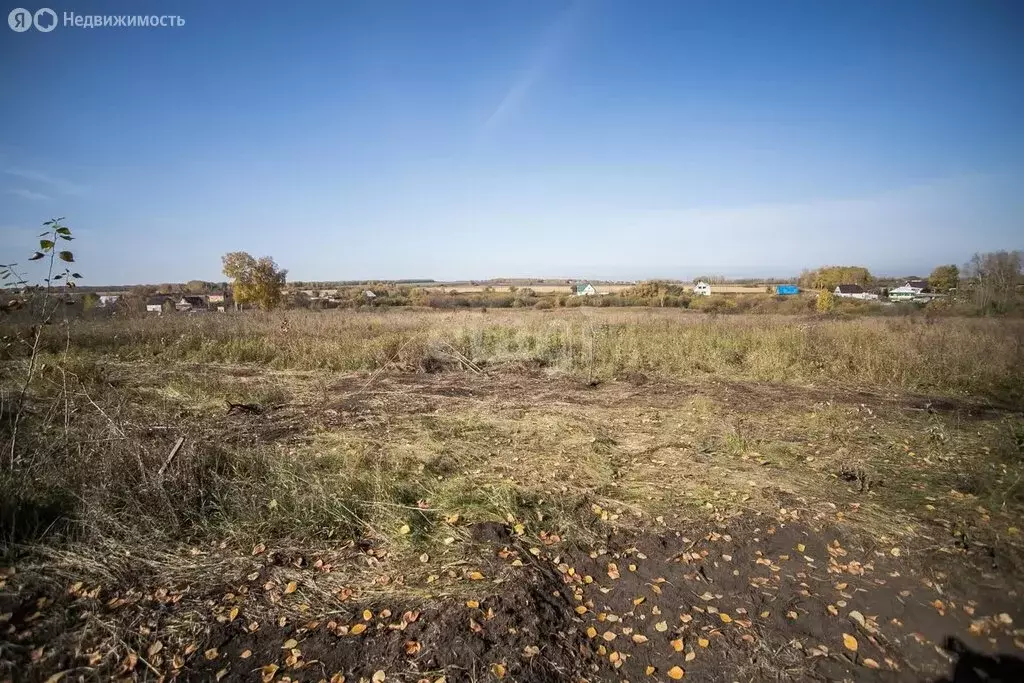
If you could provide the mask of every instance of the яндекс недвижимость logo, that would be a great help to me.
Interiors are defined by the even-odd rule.
[[[56,12],[49,8],[42,8],[33,13],[25,8],[15,8],[8,14],[8,22],[11,29],[16,32],[25,32],[34,26],[40,32],[49,32],[56,28],[58,20]]]
[[[61,20],[64,27],[92,29],[97,28],[153,28],[184,27],[185,19],[176,15],[86,15],[65,11]],[[50,8],[44,7],[33,12],[24,8],[15,8],[8,13],[8,24],[12,31],[23,33],[34,27],[38,32],[49,33],[57,27],[59,19],[57,12]]]

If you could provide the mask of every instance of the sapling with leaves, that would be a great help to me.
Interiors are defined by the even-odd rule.
[[[74,239],[71,229],[62,223],[63,218],[54,218],[43,223],[45,230],[39,234],[39,249],[29,257],[28,261],[47,261],[47,270],[41,285],[31,283],[26,273],[19,271],[17,263],[0,264],[0,277],[8,288],[17,288],[22,296],[29,295],[29,308],[33,323],[29,342],[30,348],[26,375],[11,410],[5,411],[10,417],[9,467],[13,470],[17,461],[16,452],[18,431],[25,413],[25,400],[37,372],[40,342],[45,326],[51,323],[57,310],[66,310],[66,305],[70,303],[70,293],[82,276],[68,265],[76,262],[72,250],[61,248]],[[7,310],[19,308],[8,303]]]

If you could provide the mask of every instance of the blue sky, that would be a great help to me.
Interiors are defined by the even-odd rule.
[[[178,28],[56,28],[52,33],[2,31],[0,44],[0,262],[25,257],[41,221],[60,214],[74,228],[80,269],[91,284],[220,279],[220,255],[236,249],[273,257],[299,280],[423,277],[446,279],[500,276],[687,277],[702,273],[782,275],[824,264],[861,264],[885,274],[924,273],[940,262],[964,263],[974,251],[1024,248],[1024,5],[1013,0],[885,2],[617,0],[481,0],[248,3],[137,1],[49,4],[60,14],[175,14],[187,22]]]

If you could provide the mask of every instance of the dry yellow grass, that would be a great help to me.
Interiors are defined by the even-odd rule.
[[[510,293],[510,287],[505,286],[467,285],[458,284],[449,286],[445,285],[429,287],[424,287],[430,291],[440,291],[449,292],[454,290],[459,293],[480,293],[490,290],[496,293]],[[767,285],[712,285],[712,292],[724,294],[761,294],[765,293]],[[573,290],[573,285],[552,285],[546,284],[521,286],[516,289],[528,288],[539,294],[570,294]],[[593,286],[600,293],[616,293],[630,289],[634,285],[626,284],[619,284],[613,285],[597,284]],[[693,291],[693,285],[684,285],[685,291]]]
[[[770,285],[721,285],[711,284],[712,295],[717,294],[762,294],[766,293],[766,288]],[[688,285],[684,288],[688,291],[693,291],[693,285]]]
[[[453,290],[459,293],[481,293],[490,290],[496,293],[511,293],[511,288],[507,286],[459,285],[425,288],[431,291],[440,291],[449,292]],[[530,289],[539,294],[572,294],[574,285],[565,285],[528,285],[516,287],[519,289]],[[629,289],[633,285],[594,285],[596,290],[600,293],[613,293]]]
[[[492,564],[496,552],[474,536],[480,528],[503,530],[505,543],[531,565],[624,537],[700,538],[705,528],[729,529],[739,544],[755,544],[743,531],[772,524],[808,530],[807,547],[821,540],[820,524],[877,546],[924,553],[926,544],[954,546],[942,524],[970,526],[969,540],[1012,560],[1024,555],[1016,528],[1024,507],[1021,417],[1011,409],[983,405],[982,396],[1019,399],[1022,329],[1019,321],[708,316],[676,310],[586,309],[547,311],[338,311],[157,318],[76,323],[45,338],[46,355],[14,467],[0,469],[2,531],[20,543],[10,584],[103,587],[102,599],[180,590],[178,608],[97,610],[81,620],[44,608],[30,631],[45,638],[42,660],[23,647],[17,664],[50,673],[66,650],[117,652],[104,665],[114,671],[131,647],[156,668],[153,639],[174,653],[225,629],[257,622],[265,635],[284,617],[289,628],[382,607],[462,604],[522,588],[512,566]],[[290,632],[273,642],[269,657],[294,655]],[[8,356],[1,366],[7,383],[24,367],[23,358]],[[225,401],[255,404],[254,412],[225,414]],[[185,445],[169,465],[166,456],[179,437]],[[372,635],[366,616],[345,616]],[[328,653],[345,652],[333,635]]]

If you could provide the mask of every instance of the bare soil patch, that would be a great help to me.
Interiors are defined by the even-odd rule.
[[[850,387],[797,386],[701,379],[674,382],[637,373],[591,386],[536,366],[500,370],[339,375],[315,385],[311,374],[230,371],[207,393],[182,389],[166,400],[176,407],[125,429],[164,453],[182,432],[188,442],[168,472],[193,467],[203,448],[269,450],[307,466],[286,483],[302,488],[319,472],[323,498],[352,477],[361,485],[343,501],[359,537],[345,540],[326,514],[317,538],[249,538],[241,528],[222,538],[127,554],[123,545],[87,559],[74,549],[12,548],[0,578],[0,680],[59,680],[346,680],[449,681],[834,680],[963,681],[965,667],[988,669],[990,680],[1019,680],[1024,648],[1024,574],[1021,570],[1020,497],[1014,485],[1018,413],[1011,407]],[[283,491],[268,491],[253,504],[272,521],[286,503]],[[227,412],[224,395],[234,402],[267,395],[257,410]],[[203,500],[215,517],[220,500]]]

